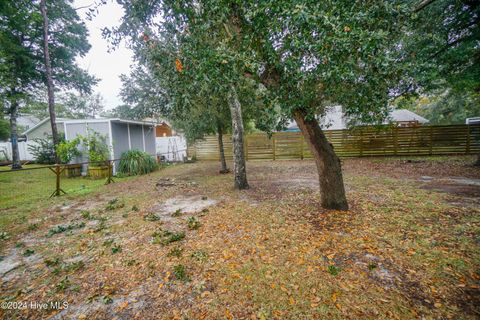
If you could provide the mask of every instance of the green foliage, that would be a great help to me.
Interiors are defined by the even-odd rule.
[[[160,231],[154,232],[152,235],[152,243],[155,244],[167,245],[173,242],[176,242],[184,239],[185,237],[185,232],[181,231],[182,232],[172,232],[168,230],[162,230]]]
[[[28,146],[28,149],[32,154],[36,162],[42,164],[55,164],[55,148],[53,144],[53,139],[51,135],[46,138],[36,138],[33,140],[35,143]],[[60,135],[60,143],[64,143],[64,137]]]
[[[106,135],[102,135],[96,131],[90,130],[86,137],[81,136],[79,137],[85,147],[88,151],[89,161],[98,163],[105,162],[109,159],[110,155],[110,149],[107,143],[107,139]]]
[[[122,250],[121,246],[117,244],[115,244],[115,245],[111,247],[111,251],[113,255],[114,254],[121,252]]]
[[[205,251],[201,250],[195,250],[191,255],[191,257],[197,260],[203,262],[201,261],[206,261],[208,259],[208,255]]]
[[[108,202],[106,208],[105,206],[105,210],[110,211],[116,210],[120,208],[123,208],[125,205],[124,201],[121,200],[117,198],[114,198]]]
[[[152,222],[160,220],[160,218],[155,214],[151,212],[148,213],[143,217],[145,221],[150,221]]]
[[[195,230],[199,228],[201,225],[201,223],[196,218],[192,216],[193,217],[189,217],[187,221],[188,228],[191,230]]]
[[[0,141],[7,141],[10,136],[10,126],[8,121],[0,118]]]
[[[23,256],[27,257],[32,255],[36,252],[32,249],[28,248],[25,251],[24,249]]]
[[[121,157],[118,169],[120,173],[127,175],[139,175],[148,173],[153,171],[157,169],[157,164],[155,160],[152,156],[145,152],[137,150],[130,150],[123,153]]]
[[[190,277],[187,275],[186,268],[184,265],[175,265],[173,268],[173,273],[176,279],[181,281],[186,282],[190,281]]]
[[[172,217],[178,217],[182,215],[182,210],[180,209],[175,210],[172,214]]]
[[[401,108],[406,108],[426,118],[430,121],[430,124],[439,124],[443,125],[454,124],[465,124],[466,118],[480,116],[480,94],[473,92],[465,91],[449,90],[445,92],[435,93],[427,96],[415,97],[401,97],[395,101],[396,105]]]
[[[57,153],[62,163],[67,164],[71,162],[74,158],[81,155],[81,153],[78,148],[79,145],[81,141],[80,137],[76,137],[75,139],[68,141],[62,141],[58,144],[57,149]]]
[[[337,267],[334,265],[329,265],[327,269],[328,273],[332,275],[333,276],[337,276],[339,273],[341,269]]]
[[[57,226],[50,229],[47,235],[48,237],[68,231],[74,230],[75,229],[79,229],[85,227],[85,223],[83,222],[76,222],[66,225],[57,225]]]
[[[173,248],[168,252],[167,256],[172,257],[180,257],[182,255],[183,251],[183,249],[181,248],[175,247],[177,248]]]

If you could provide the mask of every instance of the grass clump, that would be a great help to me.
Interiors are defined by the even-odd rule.
[[[121,252],[122,250],[121,246],[117,244],[116,244],[112,246],[111,249],[112,254],[115,254]]]
[[[177,209],[176,211],[172,213],[172,217],[178,217],[182,215],[182,213],[181,209]]]
[[[120,160],[119,167],[119,173],[129,176],[146,174],[155,170],[158,168],[157,164],[155,160],[152,156],[145,152],[137,150],[130,150],[123,153]]]
[[[32,255],[36,252],[35,251],[29,248],[28,248],[23,252],[23,256],[27,257]]]
[[[207,260],[208,259],[208,255],[205,251],[201,250],[195,250],[191,255],[191,257],[197,260],[202,262]]]
[[[332,275],[333,276],[337,276],[339,273],[341,269],[337,267],[334,265],[329,265],[327,269],[328,273]]]
[[[105,209],[108,211],[113,211],[117,209],[122,208],[125,206],[125,203],[117,198],[115,198],[111,200],[107,203],[107,205]]]
[[[201,223],[194,217],[189,217],[187,221],[188,228],[191,230],[195,230],[198,229],[201,225]]]
[[[62,233],[68,231],[74,230],[75,229],[79,229],[85,227],[85,223],[83,222],[78,222],[76,223],[72,223],[68,225],[59,225],[50,229],[47,235],[49,237],[53,236],[53,235]]]
[[[4,241],[9,239],[10,237],[8,233],[6,232],[0,232],[0,240]]]
[[[149,213],[148,213],[143,217],[145,221],[148,221],[152,222],[160,220],[160,218],[155,214],[151,212]]]
[[[177,247],[172,249],[171,249],[167,255],[167,256],[172,257],[180,257],[182,254],[183,253],[183,249]]]
[[[185,232],[172,232],[168,230],[161,230],[163,231],[158,231],[153,233],[152,236],[152,243],[155,244],[167,245],[173,242],[176,242],[184,239],[185,237]]]
[[[175,265],[173,268],[173,273],[176,279],[181,281],[186,282],[190,281],[190,279],[188,275],[187,274],[185,266],[180,264],[181,265]]]

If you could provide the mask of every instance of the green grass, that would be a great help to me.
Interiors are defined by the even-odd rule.
[[[10,168],[6,166],[0,167],[0,210],[2,213],[0,216],[0,229],[7,230],[12,226],[16,227],[26,222],[31,212],[36,211],[47,206],[51,206],[60,202],[64,196],[57,198],[50,198],[56,187],[56,175],[49,169],[42,165],[31,164],[22,166],[25,169],[38,168],[40,169],[30,170],[10,171]],[[94,180],[83,177],[69,178],[61,176],[60,187],[66,192],[68,197],[75,197],[89,194],[101,188],[105,183],[105,179]],[[124,180],[130,178],[116,178],[116,181]]]

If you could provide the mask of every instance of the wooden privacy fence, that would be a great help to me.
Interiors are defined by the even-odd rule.
[[[397,127],[388,126],[382,127],[359,127],[349,130],[332,130],[324,131],[328,139],[333,145],[336,153],[341,157],[386,156],[435,155],[462,154],[472,154],[480,152],[480,125],[447,125],[443,126]],[[249,134],[245,136],[245,147],[247,160],[303,159],[312,157],[308,146],[300,132],[276,132],[269,138],[267,134],[261,133]],[[197,160],[219,160],[219,153],[217,136],[208,136],[202,140],[198,140],[192,145],[188,145],[188,157],[195,156]],[[223,135],[226,159],[232,159],[232,144],[231,135]]]

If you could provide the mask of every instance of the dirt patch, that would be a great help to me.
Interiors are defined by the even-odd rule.
[[[450,178],[434,179],[428,180],[428,183],[422,186],[422,189],[438,191],[447,193],[463,197],[480,198],[480,179],[472,179],[461,177],[452,177]]]

